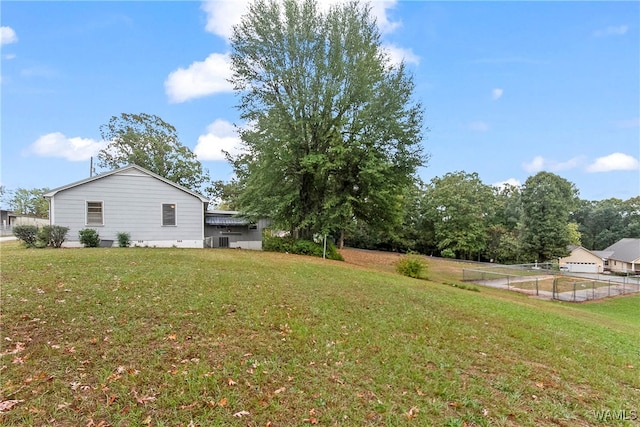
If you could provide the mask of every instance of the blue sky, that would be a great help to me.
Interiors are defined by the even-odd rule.
[[[640,2],[459,2],[384,1],[371,3],[382,32],[384,45],[395,62],[403,58],[416,82],[415,96],[426,108],[425,150],[431,154],[429,164],[418,172],[424,181],[455,171],[477,172],[485,184],[520,183],[541,170],[551,171],[575,183],[582,199],[629,198],[640,195]],[[194,150],[213,179],[230,180],[233,171],[222,157],[219,149],[234,150],[239,143],[231,125],[238,122],[236,99],[225,79],[228,74],[228,34],[247,6],[244,1],[191,2],[1,2],[1,183],[9,189],[60,186],[88,177],[90,160],[104,146],[99,129],[112,116],[125,112],[156,114],[177,128],[182,143]]]

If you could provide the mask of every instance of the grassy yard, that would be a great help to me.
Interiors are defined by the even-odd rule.
[[[147,249],[25,249],[16,243],[0,244],[1,277],[0,424],[8,426],[207,426],[214,425],[263,426],[320,425],[551,426],[628,425],[638,421],[599,420],[596,412],[640,411],[640,298],[636,296],[579,305],[535,300],[516,293],[486,288],[473,292],[455,286],[461,279],[460,265],[430,259],[428,280],[413,280],[394,273],[391,262],[367,263],[336,262],[291,255],[234,250]]]

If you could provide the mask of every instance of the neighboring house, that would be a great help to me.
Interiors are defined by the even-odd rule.
[[[569,246],[570,255],[561,259],[560,257],[559,264],[560,269],[570,272],[579,273],[600,273],[604,272],[606,261],[606,255],[604,258],[602,251],[591,251],[579,246]]]
[[[612,252],[608,257],[608,269],[613,272],[626,273],[633,273],[640,274],[640,239],[636,238],[624,238],[605,249],[605,252]]]
[[[235,211],[209,210],[205,214],[205,246],[214,248],[238,248],[260,250],[262,249],[262,230],[268,226],[270,222],[265,218],[253,223],[244,218],[238,216],[239,212]]]
[[[16,215],[14,212],[7,210],[0,210],[0,225],[2,229],[6,229],[10,228],[14,225],[16,217]]]
[[[136,165],[130,165],[54,189],[44,194],[50,205],[50,224],[69,227],[65,247],[81,246],[79,239],[79,231],[87,228],[96,229],[104,246],[117,245],[117,234],[121,232],[129,233],[132,246],[164,247],[186,247],[203,248],[205,236],[204,219],[208,201],[205,197]]]

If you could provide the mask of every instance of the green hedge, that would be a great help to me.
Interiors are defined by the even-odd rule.
[[[269,230],[265,230],[263,233],[262,250],[273,252],[289,253],[321,257],[323,256],[323,244],[308,240],[298,239],[297,240],[290,237],[276,237],[271,235]],[[344,259],[338,252],[334,244],[327,242],[326,255],[326,259],[338,260],[343,261]]]

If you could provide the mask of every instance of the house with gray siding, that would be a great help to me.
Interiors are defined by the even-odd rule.
[[[608,269],[613,272],[632,274],[640,274],[640,239],[636,238],[624,238],[605,249],[610,254],[607,261]]]
[[[205,247],[218,248],[237,248],[258,250],[262,250],[262,231],[270,225],[270,221],[266,219],[261,219],[255,222],[250,221],[242,217],[239,211],[210,210],[205,213]]]
[[[205,231],[204,219],[209,199],[136,165],[129,165],[64,186],[52,190],[43,195],[50,203],[50,224],[69,228],[65,247],[80,247],[79,231],[87,228],[96,229],[103,243],[117,245],[117,234],[121,232],[129,233],[132,246],[164,247],[185,247],[200,248],[204,247]]]

